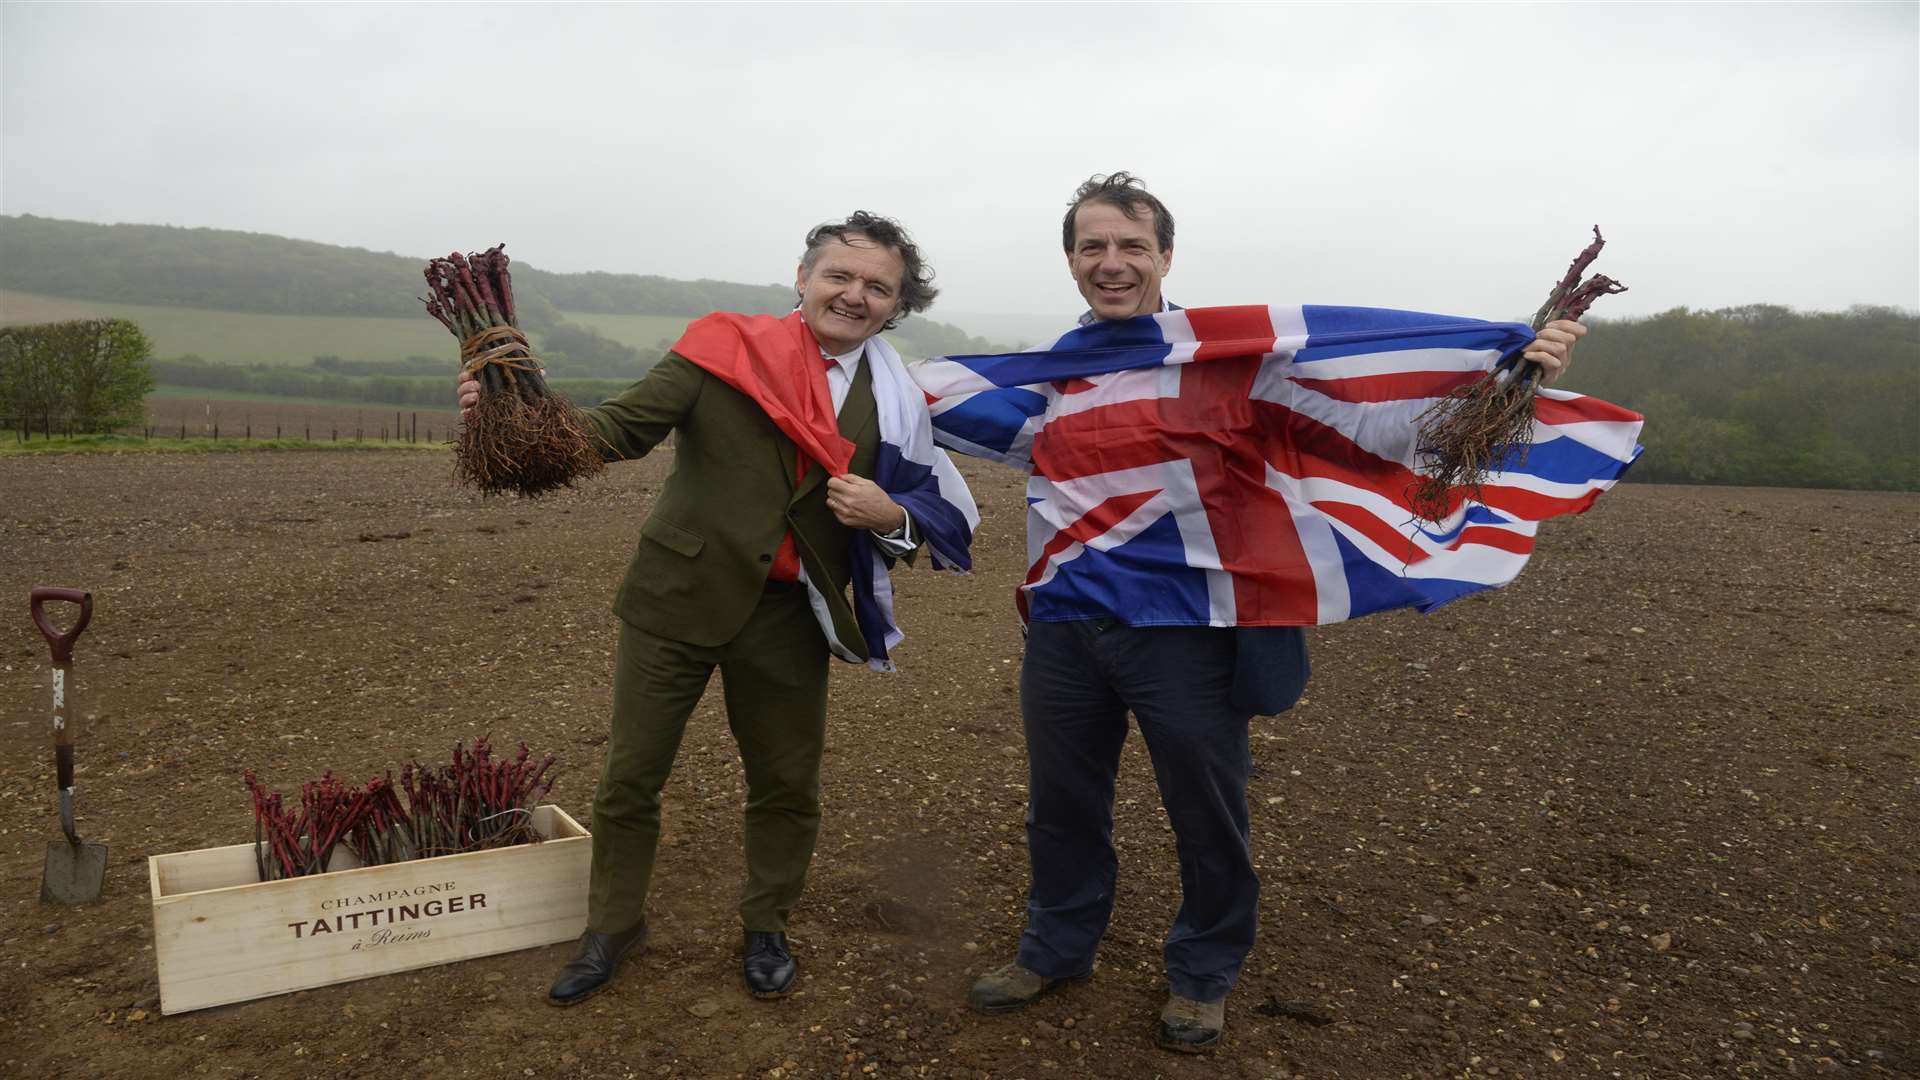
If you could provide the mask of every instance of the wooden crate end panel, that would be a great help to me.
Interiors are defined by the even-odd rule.
[[[557,804],[543,804],[535,810],[534,827],[545,837],[551,840],[585,837],[590,835],[589,831]]]
[[[237,886],[259,884],[253,845],[249,843],[151,856],[149,861],[153,871],[153,899]]]

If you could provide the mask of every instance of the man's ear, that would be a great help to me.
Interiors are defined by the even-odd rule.
[[[795,285],[796,293],[804,297],[804,285],[806,278],[806,268],[803,263],[796,266],[796,270]]]
[[[1171,272],[1172,261],[1173,257],[1173,248],[1169,247],[1161,253],[1162,268],[1161,271],[1162,277]]]

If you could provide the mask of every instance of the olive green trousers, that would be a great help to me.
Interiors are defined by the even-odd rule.
[[[824,742],[829,653],[803,587],[765,594],[739,635],[722,646],[704,647],[657,637],[622,621],[616,656],[609,749],[593,805],[589,927],[596,932],[619,933],[643,919],[660,836],[661,796],[690,714],[702,696],[715,666],[721,670],[728,722],[744,764],[748,792],[744,821],[746,880],[739,907],[745,930],[781,931],[802,890],[816,841],[820,818],[819,779]]]

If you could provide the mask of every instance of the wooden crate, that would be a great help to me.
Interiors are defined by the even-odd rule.
[[[260,883],[252,844],[159,855],[148,858],[162,1012],[171,1014],[576,939],[586,926],[591,839],[584,828],[556,805],[536,808],[532,824],[546,839],[539,843],[370,867],[359,867],[348,853],[337,852],[326,874]]]

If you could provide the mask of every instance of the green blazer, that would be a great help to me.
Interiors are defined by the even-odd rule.
[[[867,652],[847,598],[850,532],[826,506],[824,472],[815,466],[796,487],[796,447],[752,400],[678,354],[670,353],[640,381],[597,407],[581,410],[583,419],[604,439],[603,456],[610,461],[642,458],[673,430],[679,431],[673,469],[653,509],[640,528],[640,540],[614,600],[613,611],[628,624],[661,637],[707,647],[722,645],[739,633],[759,601],[775,551],[791,529],[804,570],[825,597],[838,639],[864,661]],[[856,445],[850,471],[871,479],[879,440],[869,363],[861,363],[839,415],[840,432]]]

